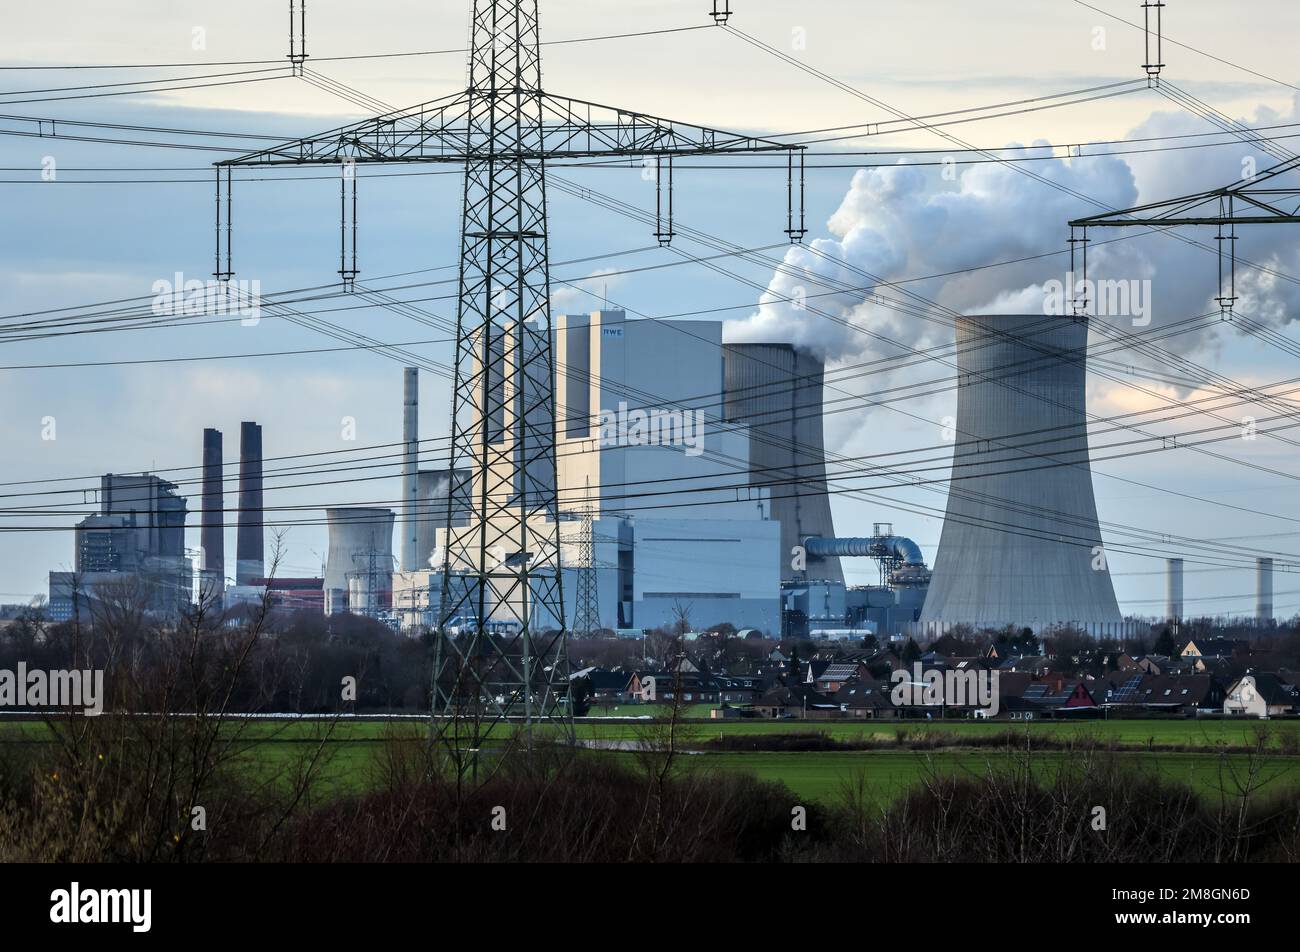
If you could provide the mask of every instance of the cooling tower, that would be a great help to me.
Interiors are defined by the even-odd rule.
[[[1273,559],[1268,557],[1257,558],[1257,600],[1256,619],[1261,624],[1270,624],[1274,619],[1273,594]]]
[[[400,567],[402,571],[413,571],[423,566],[417,550],[420,527],[419,511],[420,507],[418,461],[418,368],[408,367],[404,370],[403,405],[403,428],[404,456],[402,485],[403,517]]]
[[[203,460],[201,530],[200,541],[202,556],[202,569],[219,587],[224,580],[224,514],[223,437],[221,431],[213,428],[205,428],[203,432]]]
[[[391,592],[393,540],[396,515],[391,509],[337,507],[326,509],[328,544],[324,583],[328,614],[343,612],[349,590],[360,580],[369,606],[382,599],[383,594]]]
[[[808,573],[792,568],[792,552],[810,536],[831,538],[835,536],[827,492],[822,427],[823,362],[811,354],[787,344],[724,344],[725,420],[750,425],[750,486],[770,486],[773,517],[781,523],[782,581],[804,581]],[[819,580],[844,582],[839,556],[831,555],[819,562],[814,573]]]
[[[236,563],[236,581],[238,585],[252,585],[257,579],[265,578],[263,515],[262,429],[256,422],[242,422],[240,441],[239,504]]]
[[[939,550],[920,621],[925,634],[937,634],[961,623],[981,628],[1028,627],[1037,631],[1066,624],[1099,634],[1120,633],[1122,621],[1102,549],[1091,478],[1085,412],[1086,321],[1040,315],[985,315],[963,317],[957,321],[958,401],[953,468]]]
[[[1169,558],[1167,562],[1167,580],[1166,621],[1175,622],[1183,619],[1184,605],[1184,560],[1180,558]]]

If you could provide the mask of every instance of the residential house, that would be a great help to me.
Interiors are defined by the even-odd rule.
[[[891,687],[888,682],[878,682],[874,680],[855,680],[845,683],[833,696],[833,700],[839,707],[841,713],[847,717],[858,719],[872,719],[893,718],[897,716],[898,710],[893,704],[891,698]]]
[[[1243,676],[1229,688],[1223,706],[1225,714],[1238,714],[1263,718],[1293,714],[1300,708],[1300,690],[1290,677],[1286,680],[1274,673],[1250,672]]]
[[[805,684],[773,688],[755,701],[753,708],[757,716],[768,718],[798,718],[831,716],[839,713],[839,707],[834,701]]]

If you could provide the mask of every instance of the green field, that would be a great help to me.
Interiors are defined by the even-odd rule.
[[[1217,799],[1220,791],[1235,792],[1230,771],[1244,767],[1245,755],[1225,752],[1224,747],[1249,747],[1263,730],[1272,753],[1265,760],[1266,792],[1300,789],[1300,721],[1193,720],[1123,720],[1079,722],[891,721],[848,722],[731,720],[687,723],[680,726],[679,743],[686,748],[699,747],[720,736],[760,738],[771,734],[821,732],[838,739],[870,738],[887,746],[866,751],[756,752],[710,751],[680,757],[682,769],[743,771],[786,784],[797,797],[834,803],[846,784],[860,777],[874,800],[887,803],[932,773],[982,775],[1010,764],[1014,755],[1001,747],[960,747],[961,739],[1016,734],[1061,741],[1094,740],[1110,743],[1126,765],[1190,783],[1196,791]],[[238,721],[249,773],[273,783],[315,752],[322,738],[329,737],[316,768],[322,797],[361,793],[375,784],[385,745],[391,737],[416,742],[427,735],[427,724],[417,720],[388,721],[341,718],[336,720]],[[641,740],[657,729],[655,725],[586,718],[576,725],[580,741],[616,745]],[[0,722],[0,752],[6,742],[26,747],[49,740],[48,728],[42,722]],[[1069,751],[1041,750],[1032,754],[1035,767],[1050,771],[1079,756]],[[897,743],[900,733],[906,742],[919,738],[940,742],[934,749],[910,749]],[[618,750],[589,750],[587,755],[632,758],[633,754]],[[1196,748],[1192,750],[1151,750],[1152,746]]]
[[[841,721],[744,719],[684,723],[682,733],[701,740],[721,735],[740,736],[812,732],[823,733],[840,740],[863,738],[892,741],[900,734],[950,732],[959,736],[990,736],[1012,732],[1052,738],[1109,741],[1128,746],[1175,745],[1214,747],[1224,744],[1239,746],[1252,744],[1259,731],[1266,731],[1271,745],[1280,747],[1292,739],[1300,748],[1300,720],[1268,721],[1241,719],[1155,719],[1139,720],[1039,721],[1025,722],[974,720]],[[578,738],[609,740],[633,740],[645,734],[648,725],[588,718],[577,722]]]
[[[687,754],[677,759],[681,770],[747,771],[763,779],[782,782],[801,798],[829,803],[837,801],[845,786],[861,777],[873,800],[885,804],[932,774],[979,776],[1013,765],[1016,756],[1000,749],[984,750],[945,749],[937,751],[889,750],[862,752],[763,752]],[[1221,791],[1233,795],[1238,789],[1234,774],[1244,776],[1247,759],[1242,755],[1199,753],[1129,751],[1116,754],[1127,767],[1156,772],[1171,780],[1188,782],[1197,792],[1216,799]],[[317,770],[324,796],[362,793],[376,780],[375,768],[382,751],[382,740],[356,740],[330,744]],[[249,752],[250,766],[266,778],[285,770],[304,753],[301,745],[270,741],[255,745]],[[1267,792],[1300,789],[1300,757],[1272,755],[1264,759],[1263,789]],[[1033,753],[1033,765],[1047,773],[1075,760],[1072,754],[1049,751]],[[587,751],[586,756],[616,757],[631,762],[633,754],[621,751]]]

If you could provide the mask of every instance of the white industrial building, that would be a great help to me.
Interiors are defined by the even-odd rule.
[[[559,316],[555,323],[558,485],[561,510],[592,509],[602,628],[651,628],[673,624],[685,610],[693,627],[723,622],[775,632],[780,629],[781,525],[772,518],[770,490],[760,487],[736,489],[751,468],[751,436],[747,425],[724,422],[722,323],[645,320],[629,321],[621,310]],[[573,585],[566,584],[566,602],[571,602]],[[564,538],[577,541],[576,532],[564,531]]]
[[[723,622],[773,632],[780,631],[781,583],[781,536],[766,487],[743,485],[752,464],[749,427],[724,421],[722,324],[715,322],[628,321],[624,312],[606,311],[583,315],[559,315],[554,323],[557,476],[566,621],[573,624],[587,523],[583,514],[590,509],[591,541],[600,627],[612,630],[673,625],[684,612],[694,627]],[[436,624],[441,580],[437,564],[396,574],[392,605],[403,627]],[[413,518],[439,523],[438,514],[420,511]],[[446,530],[439,528],[435,545],[444,545]]]

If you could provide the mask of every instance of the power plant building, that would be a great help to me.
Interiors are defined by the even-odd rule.
[[[1068,625],[1097,635],[1122,633],[1123,625],[1102,546],[1091,477],[1085,409],[1086,319],[1040,315],[969,315],[957,321],[958,399],[955,443],[947,509],[932,579],[920,618],[925,635],[938,635],[958,625],[997,629],[1010,626],[1041,631]]]
[[[723,345],[721,322],[629,320],[622,311],[557,316],[554,321],[556,470],[566,622],[574,622],[579,572],[594,574],[599,629],[648,629],[688,622],[693,628],[724,622],[777,634],[793,614],[808,616],[814,586],[826,586],[822,627],[838,631],[860,623],[859,637],[886,619],[888,625],[910,624],[917,616],[929,574],[913,542],[891,536],[860,552],[835,536],[828,500],[822,430],[822,363],[787,344]],[[441,577],[435,564],[395,577],[394,605],[404,627],[436,624]],[[862,556],[902,569],[895,548],[905,548],[910,569],[873,591],[846,592],[840,558]],[[436,494],[444,502],[432,524],[441,543],[449,478],[442,472]],[[518,473],[493,475],[494,484],[520,487]],[[410,400],[406,399],[404,440],[411,445]],[[431,547],[416,531],[418,559]],[[592,552],[592,568],[579,566],[583,551]],[[489,398],[487,404],[505,412],[506,400]],[[807,549],[806,565],[796,565],[795,551]],[[477,492],[475,474],[466,479],[466,493]],[[910,588],[894,585],[906,575]]]
[[[623,311],[603,311],[585,315],[559,315],[555,322],[557,433],[557,473],[561,511],[574,514],[590,505],[602,628],[671,626],[686,612],[695,627],[727,621],[740,626],[779,631],[781,525],[773,516],[770,490],[760,486],[737,488],[737,480],[754,466],[749,427],[726,422],[721,399],[724,389],[721,323],[627,319]],[[582,522],[569,520],[562,529],[566,564],[575,564]],[[565,600],[572,606],[576,585],[565,575]]]
[[[74,532],[75,572],[50,572],[50,613],[53,620],[68,620],[103,597],[103,586],[116,586],[121,594],[139,600],[143,608],[161,614],[173,614],[191,603],[192,567],[185,550],[184,537],[187,508],[185,499],[176,493],[177,486],[153,474],[126,475],[108,474],[100,478],[99,513],[79,521]]]

